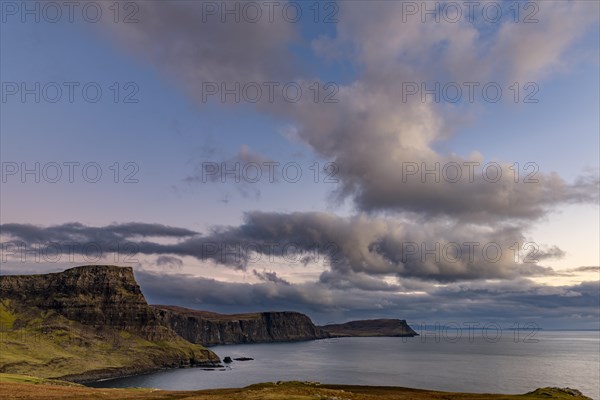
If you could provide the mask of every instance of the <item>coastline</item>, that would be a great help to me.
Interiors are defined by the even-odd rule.
[[[184,366],[160,367],[129,367],[107,368],[82,372],[82,373],[66,375],[50,379],[65,381],[80,384],[89,384],[89,383],[105,381],[148,374],[166,370],[187,369],[197,368],[204,369],[214,369],[223,368],[223,365],[209,362],[204,363],[198,363],[194,365]]]
[[[512,333],[502,342],[521,355],[530,354],[530,365],[547,375],[528,376],[507,373],[499,383],[484,385],[488,376],[479,369],[456,369],[449,375],[431,373],[433,380],[415,379],[414,374],[424,359],[434,360],[423,371],[435,370],[447,364],[436,362],[441,354],[452,354],[451,360],[463,365],[484,365],[490,352],[472,351],[463,346],[486,344],[486,350],[492,350],[492,356],[509,354],[502,348],[492,348],[488,337],[477,343],[436,340],[436,346],[424,346],[429,339],[425,334],[411,346],[412,351],[399,351],[397,338],[420,336],[402,319],[359,320],[319,327],[313,324],[309,317],[297,312],[275,311],[245,314],[221,314],[172,306],[149,306],[130,268],[114,266],[92,265],[72,268],[62,272],[36,276],[1,276],[0,323],[10,328],[3,330],[0,372],[31,375],[52,380],[91,384],[97,388],[159,387],[163,390],[223,390],[273,380],[325,381],[337,384],[359,384],[377,387],[403,385],[422,389],[454,392],[477,391],[522,393],[544,385],[572,385],[596,397],[597,387],[587,384],[593,376],[580,373],[585,379],[561,379],[559,364],[549,372],[536,363],[534,345],[520,348]],[[197,372],[185,373],[193,384],[186,386],[183,381],[164,382],[174,375],[160,371],[196,368],[212,370],[224,368],[220,358],[211,348],[223,356],[252,356],[255,360],[270,360],[234,369],[233,374],[209,378],[210,384],[195,384]],[[256,345],[265,344],[246,354],[244,350],[216,350],[221,346]],[[331,370],[345,371],[349,365],[354,365],[344,380],[325,372]],[[546,342],[542,354],[555,354],[557,340]],[[569,365],[590,365],[594,360],[585,356],[588,351]],[[310,343],[306,346],[276,346],[275,343]],[[304,360],[291,357],[301,347]],[[127,378],[104,386],[93,383]],[[159,372],[155,378],[134,378]],[[464,373],[479,384],[469,384]],[[463,358],[464,350],[476,358]],[[316,374],[315,365],[321,366]]]
[[[594,349],[598,349],[598,341],[577,341],[578,335],[567,335],[555,333],[532,344],[514,343],[511,336],[497,344],[489,344],[481,340],[471,343],[464,339],[458,343],[447,343],[443,340],[438,343],[430,339],[408,338],[407,342],[399,338],[344,338],[296,343],[224,345],[211,349],[222,358],[253,357],[254,361],[234,363],[225,371],[206,372],[199,370],[167,370],[139,377],[119,379],[105,383],[92,383],[91,386],[108,388],[113,387],[151,387],[166,390],[199,390],[241,387],[261,382],[294,380],[303,381],[316,381],[342,385],[397,386],[450,392],[497,393],[519,394],[547,386],[572,387],[595,399],[600,399],[598,386],[595,382]],[[559,355],[570,347],[574,340],[586,348],[588,356],[580,353],[564,358]],[[585,368],[576,377],[564,378],[561,365]],[[553,354],[558,362],[544,363],[543,354]],[[594,338],[596,333],[587,333],[582,338]],[[510,356],[517,353],[525,356],[516,359]],[[489,366],[495,366],[500,372],[491,371]],[[546,352],[546,347],[555,348],[552,353]],[[447,365],[456,366],[447,371]]]

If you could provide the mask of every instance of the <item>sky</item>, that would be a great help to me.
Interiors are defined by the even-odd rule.
[[[475,6],[463,2],[359,1],[334,2],[154,1],[0,2],[0,117],[2,274],[46,273],[86,264],[114,264],[132,267],[148,302],[224,312],[287,310],[304,312],[320,324],[361,318],[399,318],[418,323],[478,321],[509,326],[532,323],[545,328],[600,328],[599,89],[600,8],[596,1],[481,1]]]

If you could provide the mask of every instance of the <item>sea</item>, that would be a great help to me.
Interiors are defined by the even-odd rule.
[[[517,331],[504,331],[502,335],[488,336],[465,334],[426,334],[410,338],[391,337],[371,338],[340,338],[301,342],[230,345],[210,347],[222,359],[227,356],[234,358],[249,357],[252,361],[235,361],[223,369],[209,370],[194,368],[164,370],[148,374],[101,381],[89,385],[95,387],[135,387],[184,390],[242,387],[255,383],[297,380],[337,384],[394,386],[458,392],[522,394],[546,386],[576,388],[593,399],[600,400],[600,331],[550,331],[542,330],[524,335]]]

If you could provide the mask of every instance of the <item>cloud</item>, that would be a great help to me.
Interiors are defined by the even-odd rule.
[[[510,80],[523,82],[539,80],[557,70],[564,70],[575,61],[564,58],[571,44],[584,33],[586,28],[596,22],[600,7],[596,2],[541,2],[536,2],[538,10],[535,15],[536,23],[504,24],[498,33],[498,37],[492,51],[494,59],[504,59],[509,61],[499,65]],[[535,10],[529,8],[528,15]]]
[[[600,272],[600,267],[596,266],[584,266],[573,269],[572,271],[577,272]]]
[[[563,62],[567,49],[594,23],[598,5],[585,2],[538,2],[540,24],[513,23],[507,20],[486,32],[485,28],[464,20],[457,23],[422,23],[418,16],[403,22],[403,2],[341,2],[336,36],[320,36],[313,45],[317,50],[343,55],[344,61],[358,63],[363,73],[353,82],[340,88],[338,104],[321,104],[306,102],[293,110],[298,135],[319,154],[336,162],[342,183],[337,193],[341,199],[350,198],[361,211],[407,211],[430,216],[446,215],[476,221],[495,221],[508,219],[537,220],[558,204],[593,203],[598,202],[599,176],[582,177],[571,184],[554,173],[536,172],[535,182],[516,180],[509,163],[500,160],[487,160],[476,152],[468,158],[435,151],[435,145],[454,134],[464,123],[456,114],[469,114],[475,107],[431,101],[423,102],[420,95],[406,97],[406,83],[425,83],[430,90],[437,83],[459,82],[496,83],[506,87],[517,81],[539,81]],[[503,175],[498,181],[491,183],[482,167],[496,161]],[[479,163],[472,180],[466,163]],[[456,166],[463,178],[454,182]],[[407,176],[408,168],[419,171]],[[453,172],[445,178],[444,168]],[[475,103],[485,103],[480,97]]]
[[[246,283],[228,283],[205,278],[176,274],[162,275],[136,270],[136,276],[148,301],[154,304],[171,304],[226,313],[272,310],[292,310],[306,313],[318,323],[339,322],[360,318],[405,318],[416,327],[422,324],[434,324],[441,321],[450,322],[477,322],[481,326],[488,322],[498,323],[505,327],[535,322],[539,327],[598,328],[599,311],[597,307],[600,289],[597,282],[590,282],[577,285],[550,288],[524,280],[501,282],[481,282],[457,283],[439,287],[428,285],[424,292],[416,293],[409,291],[381,291],[363,290],[353,287],[332,287],[319,282],[299,285],[273,285],[269,283],[250,284]],[[573,320],[573,315],[580,315],[575,326]]]
[[[260,272],[254,269],[253,271],[252,271],[254,275],[262,281],[267,282],[278,283],[283,284],[288,286],[292,285],[288,281],[278,276],[276,272],[272,272],[266,271]]]
[[[258,200],[261,194],[258,183],[263,179],[271,183],[275,183],[281,181],[275,167],[278,163],[270,159],[252,151],[247,145],[243,145],[237,154],[228,159],[222,160],[215,160],[204,157],[200,160],[196,162],[193,173],[185,178],[184,182],[191,184],[219,183],[223,184],[227,183],[233,186],[244,199],[252,196]]]
[[[296,311],[306,313],[318,324],[345,322],[353,319],[395,318],[406,319],[418,331],[422,325],[434,325],[438,323],[477,324],[496,323],[505,328],[534,324],[542,328],[599,329],[600,313],[598,306],[600,299],[600,281],[584,282],[580,284],[554,287],[537,284],[527,279],[518,278],[513,280],[456,282],[439,285],[434,283],[405,279],[393,290],[383,286],[376,290],[340,282],[334,277],[331,283],[320,281],[286,285],[269,282],[251,283],[227,282],[200,276],[193,276],[174,271],[150,271],[136,266],[133,272],[149,304],[168,304],[215,312],[230,313],[269,311]],[[2,274],[40,273],[40,269],[8,268],[3,266]],[[57,272],[66,269],[55,264],[43,272]]]
[[[26,243],[75,242],[75,247],[62,250],[81,252],[86,244],[133,243],[136,253],[156,256],[155,266],[181,266],[185,256],[229,267],[235,272],[252,271],[259,284],[225,282],[173,273],[135,272],[151,301],[235,312],[278,308],[309,311],[330,321],[330,315],[359,317],[450,318],[467,315],[477,318],[552,318],[563,321],[576,314],[597,325],[598,285],[591,283],[559,287],[536,285],[527,278],[558,274],[540,263],[565,255],[559,247],[539,245],[533,262],[516,261],[528,239],[524,233],[529,223],[561,204],[598,203],[599,176],[591,175],[568,182],[555,173],[536,171],[533,181],[516,180],[509,161],[489,160],[475,149],[467,156],[441,153],[437,147],[475,117],[483,104],[443,104],[406,94],[406,83],[489,82],[537,81],[580,61],[573,47],[599,14],[597,2],[535,2],[540,9],[538,24],[513,23],[507,19],[498,24],[446,23],[422,23],[418,17],[402,23],[402,2],[338,2],[339,14],[334,33],[323,34],[310,43],[302,42],[302,25],[285,22],[223,23],[217,18],[204,19],[202,3],[182,1],[140,3],[139,24],[106,24],[105,29],[119,46],[155,66],[203,108],[207,83],[225,84],[229,88],[248,82],[297,82],[307,94],[315,82],[322,84],[316,69],[305,68],[297,60],[298,51],[312,51],[316,61],[351,64],[355,74],[336,86],[335,103],[314,102],[310,95],[295,103],[284,101],[279,93],[271,103],[264,95],[252,108],[282,123],[291,137],[307,145],[315,155],[336,163],[340,184],[335,193],[338,201],[351,200],[357,215],[343,218],[329,213],[281,213],[248,212],[240,226],[215,227],[206,234],[164,225],[132,223],[93,227],[75,223],[46,227],[5,223],[0,229],[12,251],[19,240]],[[314,283],[293,284],[273,268],[272,258],[300,266],[326,259],[327,264]],[[268,160],[244,146],[225,164],[257,162]],[[223,99],[224,107],[237,106],[233,96]],[[502,174],[494,181],[494,169],[482,169],[492,163]],[[186,180],[197,183],[200,171],[195,170]],[[215,157],[214,147],[201,156]],[[452,179],[459,170],[462,179]]]
[[[182,269],[183,265],[183,261],[177,257],[162,255],[163,256],[159,256],[156,260],[156,265],[160,267],[165,267],[178,270]]]
[[[104,26],[118,45],[128,52],[132,52],[149,61],[172,77],[179,85],[183,85],[191,96],[202,100],[202,84],[209,82],[253,82],[287,79],[300,65],[291,57],[282,57],[287,51],[289,44],[299,39],[294,24],[287,22],[281,18],[275,18],[271,21],[266,16],[257,22],[252,22],[244,19],[236,23],[231,15],[222,23],[220,12],[213,16],[207,8],[210,4],[175,0],[166,2],[146,2],[139,4],[138,23],[115,24],[107,22]]]
[[[561,249],[556,246],[552,246],[546,249],[541,250],[530,249],[535,252],[535,255],[533,255],[537,260],[556,259],[560,259],[564,257],[566,253]]]
[[[599,317],[598,305],[600,288],[597,281],[565,286],[549,286],[535,283],[527,278],[542,275],[556,275],[555,271],[536,264],[515,264],[513,251],[496,262],[487,262],[476,255],[471,263],[468,258],[454,264],[445,259],[435,263],[435,254],[402,260],[402,243],[425,244],[426,249],[432,250],[437,242],[470,240],[491,241],[511,246],[513,238],[521,235],[519,228],[506,226],[494,230],[474,225],[457,225],[446,221],[426,228],[364,216],[344,218],[322,213],[249,213],[243,225],[232,227],[216,227],[206,235],[156,224],[127,224],[102,227],[88,227],[78,224],[67,224],[47,228],[30,225],[7,224],[0,226],[4,238],[11,238],[11,243],[29,238],[39,243],[57,242],[57,238],[80,239],[80,246],[99,238],[112,240],[116,237],[109,232],[128,232],[118,236],[127,241],[134,237],[155,237],[159,234],[181,235],[174,244],[162,241],[136,240],[139,253],[159,256],[135,267],[135,274],[148,301],[155,304],[171,304],[222,312],[252,312],[270,310],[293,310],[307,313],[319,323],[338,322],[360,318],[405,318],[414,324],[426,323],[433,324],[439,321],[470,322],[511,324],[533,322],[543,327],[573,327],[573,318],[577,317],[577,327],[596,328]],[[298,269],[308,254],[316,258],[327,255],[329,262],[327,268],[311,280],[294,285],[276,269],[281,257],[273,264],[267,256],[251,271],[259,283],[234,282],[211,279],[203,276],[208,269],[202,266],[191,275],[183,274],[178,267],[184,263],[180,257],[187,256],[229,264],[229,260],[201,252],[206,243],[223,245],[230,249],[248,244],[261,251],[268,249],[278,252],[286,245],[293,244]],[[62,264],[3,264],[2,274],[51,272],[65,269]],[[558,250],[550,246],[539,252],[545,254],[560,254]],[[597,271],[599,267],[583,267],[574,269],[581,272]],[[338,246],[333,253],[331,247],[323,246],[332,243]]]
[[[67,223],[46,228],[30,224],[20,224],[12,223],[0,225],[0,234],[7,234],[16,237],[29,243],[54,241],[61,242],[102,241],[106,242],[117,241],[122,241],[127,238],[131,239],[138,237],[150,237],[183,238],[197,235],[197,233],[188,229],[168,226],[160,224],[142,223],[131,222],[131,223],[112,224],[104,227],[96,227],[86,226],[80,223]]]
[[[331,269],[340,273],[365,273],[371,275],[395,275],[399,277],[451,281],[465,279],[500,278],[507,279],[520,274],[531,275],[551,273],[551,269],[539,266],[533,257],[527,264],[515,263],[515,243],[525,243],[525,237],[518,226],[502,225],[492,228],[443,220],[423,225],[398,220],[377,218],[361,215],[343,219],[327,213],[292,213],[288,214],[256,212],[246,213],[245,223],[237,227],[217,228],[209,238],[220,243],[242,244],[265,254],[270,250],[280,255],[296,254],[300,257],[318,254],[326,256]],[[547,258],[552,254],[541,250],[540,254]]]
[[[333,289],[343,290],[346,289],[358,289],[368,291],[382,291],[391,292],[403,290],[403,286],[398,284],[391,284],[380,278],[371,276],[363,272],[356,273],[350,272],[345,273],[337,271],[332,271],[328,270],[323,272],[320,277],[319,282]]]
[[[524,245],[527,241],[519,226],[503,224],[493,228],[448,220],[441,220],[424,225],[395,219],[383,219],[365,215],[343,218],[331,214],[314,212],[284,214],[280,213],[250,212],[245,214],[245,222],[238,226],[214,227],[205,235],[160,225],[146,224],[136,229],[126,229],[118,224],[105,227],[87,227],[78,224],[44,228],[30,225],[8,224],[1,226],[3,235],[12,239],[2,244],[6,253],[18,256],[20,240],[26,243],[42,241],[51,254],[55,251],[82,253],[92,244],[109,253],[116,243],[127,244],[130,253],[179,257],[190,256],[202,261],[208,260],[244,271],[250,265],[271,264],[275,259],[289,264],[304,265],[325,259],[328,268],[339,283],[340,277],[355,285],[370,286],[377,290],[390,285],[378,281],[387,276],[445,282],[484,279],[512,279],[516,277],[554,274],[554,270],[539,265],[539,261],[562,255],[562,251],[557,247],[537,246],[533,255]],[[180,235],[176,241],[140,239],[140,231],[145,236],[164,236],[170,233]],[[528,259],[518,258],[521,252],[530,255]],[[330,276],[324,273],[322,280],[331,282]],[[67,243],[71,243],[62,247],[52,243]]]
[[[458,219],[490,223],[506,219],[536,220],[560,204],[598,203],[599,178],[595,175],[568,182],[556,174],[538,171],[533,182],[515,181],[509,162],[497,161],[503,173],[499,181],[489,182],[480,167],[494,160],[487,160],[474,149],[470,157],[439,153],[434,146],[455,134],[474,114],[484,100],[478,99],[476,105],[423,102],[420,96],[406,96],[406,83],[426,83],[427,87],[448,82],[496,82],[507,89],[515,81],[540,81],[563,65],[577,63],[577,57],[565,62],[570,49],[595,21],[598,5],[593,2],[534,2],[539,9],[538,23],[513,23],[509,17],[498,23],[471,23],[466,17],[456,23],[422,23],[418,15],[404,20],[403,2],[339,2],[339,15],[334,34],[323,34],[308,44],[299,40],[301,24],[293,24],[277,19],[273,24],[262,18],[259,23],[223,23],[216,17],[204,22],[200,2],[148,2],[141,5],[140,24],[110,24],[109,31],[117,33],[119,44],[157,66],[198,100],[206,82],[280,82],[294,81],[307,91],[316,82],[322,84],[312,71],[296,67],[293,46],[313,51],[317,58],[353,64],[357,72],[350,82],[336,85],[335,103],[316,102],[309,95],[294,103],[283,100],[279,93],[273,102],[263,97],[254,105],[258,111],[288,122],[297,138],[309,146],[315,154],[336,163],[341,182],[336,192],[338,200],[351,199],[358,211],[406,213],[432,217],[447,216]],[[462,180],[423,178],[422,171],[436,169],[442,177],[446,166],[461,165]],[[480,163],[473,179],[469,179],[466,164]],[[419,167],[420,171],[406,180],[406,168]],[[232,96],[224,102],[235,104]]]

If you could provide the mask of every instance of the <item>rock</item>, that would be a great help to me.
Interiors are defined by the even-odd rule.
[[[264,312],[260,313],[227,315],[189,309],[180,307],[157,305],[155,308],[160,319],[181,336],[191,342],[207,346],[227,344],[275,342],[314,340],[329,337],[327,333],[314,325],[308,316],[295,312]]]
[[[332,324],[319,327],[334,337],[411,337],[419,335],[407,324],[405,320],[395,319],[374,319],[372,320],[363,320],[353,321],[342,324]]]
[[[73,268],[57,273],[34,275],[0,275],[0,303],[2,311],[14,315],[16,324],[12,324],[11,329],[21,329],[28,334],[36,334],[39,342],[51,346],[66,338],[70,341],[64,352],[73,359],[60,376],[66,380],[88,381],[150,371],[166,367],[178,368],[185,367],[209,367],[220,366],[220,358],[211,351],[183,339],[157,316],[156,310],[148,305],[134,277],[132,268],[106,265],[92,265]],[[46,362],[17,340],[6,345],[20,346],[30,352],[23,355],[26,363],[33,359],[32,365],[40,375],[57,377],[52,361]],[[138,358],[124,357],[117,365],[110,353],[129,355],[130,348],[121,344],[130,343],[134,344],[146,341],[145,345],[138,348]],[[85,370],[90,367],[82,362],[80,367],[78,356],[83,351],[89,351],[89,357],[95,357],[95,370]],[[17,368],[19,363],[3,363],[0,359],[0,371],[9,373],[11,368]],[[113,347],[110,351],[105,350],[105,345],[110,343]],[[58,332],[62,337],[56,336],[53,332]]]
[[[250,361],[254,360],[253,358],[245,357],[240,357],[238,358],[234,358],[235,361]]]
[[[231,357],[227,356],[223,358],[223,363],[230,364],[228,363],[232,363],[232,361]]]
[[[150,340],[168,340],[174,336],[174,332],[163,324],[157,317],[153,308],[149,307],[134,277],[132,268],[103,265],[91,265],[68,269],[62,272],[39,275],[9,275],[0,277],[0,290],[2,298],[17,300],[20,304],[56,312],[72,320],[88,325],[107,327],[134,332]]]

